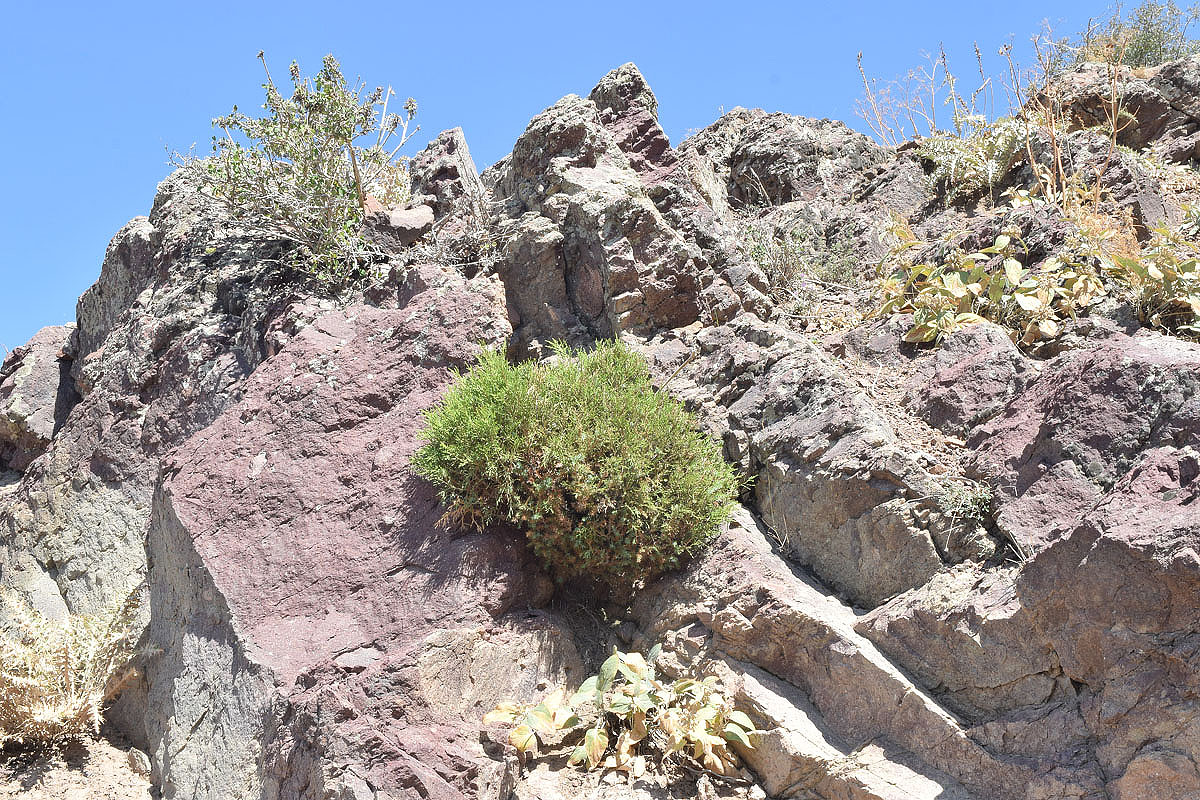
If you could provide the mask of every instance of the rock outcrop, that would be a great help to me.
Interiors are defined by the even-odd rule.
[[[582,668],[572,642],[552,615],[536,610],[549,598],[550,584],[532,564],[518,532],[459,535],[435,526],[441,512],[431,488],[408,470],[422,417],[449,383],[452,367],[468,364],[481,342],[502,343],[511,331],[503,312],[502,289],[494,276],[466,281],[452,271],[431,264],[399,276],[387,307],[355,305],[321,314],[244,383],[241,400],[171,456],[154,501],[149,541],[151,606],[150,643],[163,653],[150,665],[147,734],[164,798],[323,797],[356,779],[400,796],[444,798],[485,795],[497,776],[480,770],[488,761],[477,739],[478,718],[503,697],[532,695],[539,684],[578,681]]]
[[[797,330],[742,238],[748,224],[836,245],[868,275],[880,256],[879,234],[898,213],[934,248],[982,249],[1010,225],[1021,232],[1031,268],[1053,256],[1075,229],[1043,208],[971,213],[942,204],[912,148],[885,149],[840,124],[737,108],[676,148],[657,122],[658,101],[635,66],[622,65],[584,97],[569,95],[534,118],[509,155],[479,176],[461,130],[445,131],[412,161],[413,202],[373,221],[377,244],[390,251],[378,279],[335,299],[317,296],[278,265],[279,241],[236,225],[180,174],[162,183],[152,211],[117,233],[71,327],[45,329],[0,367],[0,582],[52,616],[86,610],[143,579],[149,586],[142,672],[109,714],[149,755],[152,780],[164,798],[293,800],[726,797],[735,798],[1085,800],[1200,797],[1200,513],[1200,345],[1146,329],[1115,298],[1068,322],[1055,342],[1022,349],[997,325],[971,325],[933,348],[903,342],[910,318],[870,319],[828,336]],[[661,387],[691,407],[749,482],[733,521],[701,558],[649,585],[602,622],[544,576],[518,530],[443,528],[436,493],[410,470],[422,417],[483,344],[538,358],[555,338],[578,344],[617,336],[646,356]],[[574,774],[559,757],[522,765],[479,720],[492,705],[579,681],[613,644],[647,648],[660,642],[667,670],[718,674],[765,733],[742,754],[750,772],[734,783],[679,773],[626,784]],[[1122,136],[1179,163],[1197,158],[1196,58],[1127,80],[1137,121]],[[1133,192],[1112,198],[1144,228],[1180,209],[1178,198],[1128,157]],[[1095,74],[1084,68],[1069,78],[1079,121],[1094,113]]]
[[[0,469],[24,471],[35,458],[44,453],[78,399],[70,373],[71,360],[62,353],[73,332],[73,325],[43,328],[25,345],[8,354],[0,367]]]

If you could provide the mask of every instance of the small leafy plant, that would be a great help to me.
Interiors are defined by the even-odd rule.
[[[1021,154],[1023,128],[1014,117],[1003,117],[989,122],[983,115],[972,114],[965,116],[955,132],[937,131],[919,140],[917,150],[920,156],[934,165],[933,179],[947,187],[949,201],[961,196],[969,197],[985,191],[990,193],[1018,159]]]
[[[124,668],[135,653],[134,623],[139,600],[136,590],[122,602],[114,602],[95,614],[71,614],[63,622],[48,619],[26,603],[7,594],[0,597],[11,624],[8,633],[0,635],[0,747],[10,742],[45,746],[61,740],[98,733],[104,704],[120,692],[123,677],[130,677]]]
[[[904,337],[908,342],[932,342],[968,324],[990,320],[1009,327],[1024,345],[1057,336],[1062,317],[1073,316],[1105,290],[1095,269],[1085,263],[1073,263],[1057,257],[1046,260],[1037,270],[1027,269],[1022,263],[1015,230],[1000,234],[991,246],[971,254],[954,249],[940,263],[899,262],[900,266],[883,283],[884,300],[879,313],[914,313],[914,324]],[[910,240],[893,249],[893,257],[919,243]]]
[[[484,725],[503,723],[513,726],[508,739],[522,757],[536,756],[545,738],[584,726],[583,715],[590,711],[596,715],[570,756],[569,763],[591,770],[601,767],[625,772],[636,778],[646,772],[648,751],[668,759],[680,757],[693,759],[704,768],[719,775],[732,775],[738,768],[738,758],[730,746],[735,743],[751,750],[753,737],[760,733],[746,714],[734,708],[732,700],[720,690],[716,678],[685,678],[671,682],[659,678],[654,665],[660,650],[656,645],[647,658],[640,654],[615,651],[602,665],[598,674],[588,678],[575,693],[568,695],[565,689],[558,689],[537,704],[502,703],[484,717]]]
[[[1130,292],[1143,324],[1194,338],[1200,335],[1200,247],[1180,232],[1161,227],[1154,230],[1140,257],[1116,256],[1108,264],[1108,269]]]
[[[758,220],[746,219],[740,227],[740,251],[761,269],[768,282],[771,297],[789,316],[823,326],[838,327],[853,325],[861,320],[862,315],[854,306],[864,286],[864,272],[862,260],[853,244],[802,224],[785,231],[775,230]]]
[[[386,207],[398,205],[410,196],[410,184],[406,165],[395,158],[416,130],[408,131],[417,106],[409,97],[400,115],[386,110],[394,91],[378,87],[367,94],[364,84],[349,85],[332,55],[326,56],[316,78],[302,78],[296,61],[290,65],[291,93],[286,96],[274,84],[262,52],[258,53],[266,72],[264,117],[254,118],[235,109],[212,122],[224,135],[213,137],[209,159],[181,158],[182,165],[191,170],[214,196],[222,200],[235,216],[247,218],[293,245],[289,263],[323,286],[334,287],[362,274],[365,266],[378,256],[365,241],[361,232],[370,196]]]
[[[413,458],[414,469],[435,484],[448,507],[447,520],[479,528],[502,520],[524,528],[531,547],[560,581],[584,575],[612,588],[631,589],[698,552],[730,516],[739,482],[715,441],[697,430],[695,420],[680,404],[653,387],[645,360],[618,342],[602,342],[589,352],[555,343],[553,362],[510,365],[500,352],[487,350],[447,393],[441,404],[426,414],[425,444]]]
[[[1200,211],[1189,209],[1186,221],[1176,228],[1156,227],[1145,244],[1138,242],[1129,219],[1095,211],[1086,206],[1072,205],[1067,218],[1076,228],[1060,251],[1031,268],[1023,266],[1015,230],[1002,233],[992,246],[970,254],[956,249],[935,263],[916,263],[905,254],[922,244],[900,220],[890,227],[893,244],[880,269],[888,274],[879,284],[883,300],[877,314],[913,313],[915,322],[904,338],[912,342],[934,342],[965,325],[988,319],[1009,328],[1015,341],[1026,345],[1058,336],[1062,319],[1075,317],[1099,298],[1110,295],[1126,300],[1136,308],[1142,325],[1187,338],[1200,338]],[[1017,191],[1013,205],[1045,201]]]

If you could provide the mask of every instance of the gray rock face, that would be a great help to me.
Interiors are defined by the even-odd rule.
[[[1058,664],[1057,656],[1047,640],[1030,635],[1034,621],[1016,593],[1014,570],[1000,570],[981,574],[973,568],[962,568],[938,574],[927,583],[868,613],[856,623],[856,630],[877,644],[955,713],[969,720],[989,720],[1014,709],[1043,706],[1063,697],[1073,699],[1074,692]]]
[[[288,295],[299,292],[269,270],[264,259],[276,245],[238,234],[208,200],[174,179],[163,184],[150,218],[135,220],[117,235],[106,256],[100,280],[81,297],[71,348],[75,383],[83,397],[45,455],[29,465],[23,481],[0,508],[0,577],[5,585],[36,598],[45,611],[86,610],[112,593],[124,591],[145,569],[145,538],[160,456],[214,419],[220,410],[236,399],[236,385],[289,330]],[[278,329],[268,332],[269,321],[278,319]]]
[[[480,217],[486,213],[484,206],[486,193],[460,127],[443,132],[410,162],[409,170],[412,177],[414,197],[426,198],[433,208],[435,219],[440,220],[455,214],[469,213]]]
[[[1200,776],[1193,767],[1200,759],[1200,728],[1193,709],[1199,685],[1197,671],[1184,665],[1196,663],[1200,612],[1196,599],[1200,586],[1200,519],[1196,512],[1199,438],[1194,430],[1188,434],[1189,445],[1178,449],[1164,443],[1147,450],[1070,532],[1057,539],[1032,559],[1018,579],[1017,592],[1056,651],[1065,675],[1081,687],[1079,708],[1095,746],[1095,757],[1111,780],[1109,787],[1115,797],[1154,796],[1183,799],[1200,793]]]
[[[19,471],[26,469],[29,463],[46,451],[55,434],[78,399],[70,373],[71,360],[62,354],[74,330],[74,325],[43,328],[29,342],[10,353],[0,366],[0,466]]]
[[[672,390],[704,411],[713,431],[724,437],[726,456],[754,478],[754,493],[759,512],[790,554],[855,604],[872,607],[901,592],[922,585],[949,562],[988,557],[997,545],[985,537],[933,540],[940,512],[936,499],[942,479],[927,470],[916,454],[908,451],[885,418],[813,344],[781,327],[744,314],[730,323],[662,343],[653,355],[668,375],[692,352],[696,355],[681,367]]]
[[[516,352],[535,352],[553,337],[577,342],[632,331],[682,327],[705,318],[729,318],[745,307],[767,307],[764,279],[747,274],[746,265],[728,264],[728,253],[721,253],[715,275],[690,225],[680,222],[701,211],[702,202],[684,184],[678,162],[650,111],[640,75],[624,67],[604,81],[589,100],[570,95],[534,119],[494,178],[495,193],[503,198],[501,227],[506,249],[499,268],[509,294],[510,312],[514,318]]]
[[[852,190],[862,175],[882,166],[888,158],[888,151],[839,122],[802,118],[780,113],[768,114],[762,111],[737,108],[723,116],[718,122],[688,140],[680,149],[705,167],[698,183],[711,187],[705,195],[715,200],[715,207],[738,207],[758,205],[780,205],[795,201],[825,199],[844,202],[850,199]]]
[[[994,797],[1097,797],[1099,778],[1087,764],[1071,764],[1064,754],[994,753],[976,741],[977,733],[943,708],[855,629],[856,615],[770,551],[765,531],[747,514],[741,512],[713,548],[686,573],[660,581],[638,598],[633,609],[647,642],[659,641],[682,670],[704,669],[739,679],[738,698],[770,734],[746,757],[772,796],[889,798]]]
[[[73,337],[72,354],[80,368],[100,348],[121,317],[151,284],[154,270],[153,256],[155,247],[153,239],[154,227],[146,217],[134,219],[118,232],[108,247],[98,281],[80,297],[77,309],[77,328]],[[86,392],[91,385],[82,372],[77,372],[76,376],[80,383],[80,390]]]

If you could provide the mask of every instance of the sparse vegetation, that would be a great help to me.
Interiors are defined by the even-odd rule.
[[[95,614],[72,614],[62,621],[49,619],[9,593],[0,595],[0,607],[7,620],[7,633],[0,635],[0,747],[10,742],[39,746],[99,732],[103,706],[117,694],[130,674],[124,668],[135,652],[134,622],[140,596],[136,590],[122,601],[114,602]]]
[[[1013,165],[1021,153],[1023,141],[1021,123],[1012,117],[1003,117],[989,122],[982,115],[972,115],[961,124],[962,133],[937,131],[919,141],[918,152],[920,156],[934,165],[933,179],[946,187],[947,198],[952,201],[959,196],[974,196],[986,191],[993,200],[992,191]]]
[[[394,93],[391,88],[366,91],[365,84],[349,85],[332,55],[326,57],[316,78],[302,78],[298,65],[293,61],[288,72],[293,88],[287,97],[276,88],[262,52],[258,53],[266,72],[264,117],[253,118],[235,109],[212,122],[223,134],[213,137],[210,158],[177,157],[178,162],[197,176],[202,184],[233,212],[291,244],[288,263],[325,288],[335,288],[366,273],[368,265],[379,256],[362,237],[362,225],[372,196],[384,207],[393,207],[406,200],[411,189],[406,165],[396,155],[416,130],[408,130],[416,112],[416,103],[409,97],[400,114],[387,112]]]
[[[1143,324],[1192,339],[1200,335],[1200,246],[1195,239],[1200,217],[1193,209],[1182,227],[1157,227],[1144,245],[1132,234],[1130,222],[1089,210],[1080,204],[1067,216],[1077,230],[1060,252],[1029,268],[1015,229],[1001,234],[991,246],[970,254],[953,248],[940,260],[914,261],[912,252],[931,252],[926,243],[917,241],[901,220],[891,226],[892,247],[880,268],[885,275],[880,285],[882,303],[877,313],[913,313],[915,322],[904,338],[912,342],[934,342],[963,326],[989,319],[1010,329],[1015,341],[1027,345],[1058,336],[1063,319],[1074,318],[1102,296],[1117,295],[1133,303]],[[1013,199],[1014,206],[1032,202],[1026,193]]]
[[[741,251],[760,268],[768,281],[772,298],[790,313],[802,318],[817,317],[828,321],[846,312],[846,308],[828,309],[823,299],[832,294],[842,299],[864,286],[864,271],[861,259],[853,246],[845,241],[829,241],[818,231],[811,230],[801,225],[784,232],[774,231],[752,219],[746,219],[741,226]],[[861,314],[854,314],[850,324],[861,320]]]
[[[739,483],[716,442],[696,429],[695,419],[678,403],[652,386],[646,362],[619,342],[604,342],[587,352],[556,343],[552,362],[510,365],[500,352],[486,350],[466,375],[460,375],[439,406],[426,414],[425,445],[413,459],[416,470],[435,484],[448,508],[447,520],[479,528],[502,520],[523,527],[532,548],[560,581],[584,575],[612,588],[628,589],[682,563],[709,541],[730,515]]]
[[[986,319],[1009,327],[1015,340],[1027,345],[1057,336],[1063,320],[1075,316],[1102,296],[1114,294],[1132,301],[1145,324],[1189,337],[1196,333],[1196,238],[1184,228],[1155,230],[1148,242],[1140,242],[1129,214],[1111,203],[1103,180],[1117,156],[1148,163],[1150,156],[1123,151],[1118,142],[1122,131],[1132,122],[1122,90],[1127,65],[1144,66],[1196,52],[1196,43],[1185,34],[1200,12],[1194,7],[1184,12],[1172,3],[1145,2],[1126,17],[1119,6],[1113,16],[1073,38],[1055,39],[1048,30],[1033,37],[1034,67],[1025,71],[1016,64],[1011,44],[999,51],[1008,63],[1007,89],[1012,105],[1010,115],[995,118],[980,112],[989,103],[991,80],[986,77],[978,50],[980,86],[968,95],[962,94],[944,53],[900,82],[884,84],[868,79],[860,64],[866,97],[859,110],[880,140],[897,145],[900,136],[917,137],[917,152],[933,166],[932,178],[944,187],[947,202],[979,198],[986,189],[991,206],[996,204],[995,188],[1024,159],[1033,180],[1005,191],[1013,206],[1046,206],[1077,230],[1060,253],[1029,265],[1014,231],[1007,231],[990,246],[974,253],[934,248],[916,240],[903,223],[889,231],[893,244],[881,271],[881,313],[911,312],[916,322],[905,337],[914,342],[933,342],[959,327]],[[1066,63],[1097,60],[1107,66],[1107,86],[1101,123],[1083,134],[1107,144],[1098,156],[1078,152],[1059,76]],[[1150,171],[1170,182],[1187,181],[1191,176],[1160,164]],[[934,108],[948,105],[952,126],[939,127]],[[912,260],[914,252],[922,252],[925,263]]]
[[[730,744],[753,749],[752,738],[759,733],[748,716],[735,708],[731,698],[721,690],[715,677],[685,678],[670,682],[657,677],[655,662],[660,649],[656,646],[646,658],[638,653],[615,652],[602,665],[598,674],[590,677],[571,695],[561,688],[536,704],[503,703],[484,717],[484,724],[512,724],[509,741],[522,757],[536,757],[545,738],[584,726],[583,717],[594,715],[594,721],[587,725],[581,742],[573,750],[568,763],[590,770],[603,767],[639,777],[647,770],[647,753],[653,752],[665,760],[688,758],[717,775],[731,775],[738,769],[738,759]]]
[[[1106,262],[1106,268],[1127,290],[1143,324],[1166,331],[1193,338],[1200,338],[1200,245],[1183,231],[1160,227],[1154,230],[1139,256],[1115,256]],[[1196,215],[1193,210],[1188,227],[1194,235]]]
[[[863,65],[863,52],[858,53],[858,69],[864,88],[864,96],[856,104],[856,111],[882,143],[895,147],[909,140],[953,133],[960,138],[970,136],[978,128],[988,125],[986,121],[994,117],[994,81],[986,75],[981,51],[976,47],[975,52],[980,78],[978,85],[968,95],[959,91],[959,80],[952,71],[945,50],[940,47],[937,56],[926,54],[924,65],[911,70],[899,79],[884,82],[868,76]],[[947,108],[943,113],[939,124],[939,110],[942,106]]]
[[[1086,263],[1068,263],[1060,259],[1049,259],[1035,271],[1026,268],[1016,230],[1001,233],[990,246],[972,254],[954,248],[939,261],[914,263],[906,254],[920,245],[903,225],[892,227],[897,241],[885,262],[884,270],[892,270],[882,285],[883,303],[879,313],[914,313],[914,324],[905,337],[906,342],[933,342],[965,325],[990,320],[1009,327],[1024,345],[1057,336],[1061,319],[1074,315],[1104,291],[1096,270]]]
[[[1126,15],[1120,3],[1109,17],[1098,22],[1091,22],[1085,30],[1067,44],[1073,51],[1075,61],[1110,63],[1120,54],[1120,63],[1133,68],[1152,67],[1200,52],[1200,42],[1188,35],[1189,28],[1200,19],[1200,8],[1193,4],[1182,10],[1173,0],[1163,3],[1146,0]]]
[[[938,504],[950,521],[950,529],[947,535],[949,540],[961,526],[982,524],[990,518],[994,502],[994,493],[989,486],[964,479],[953,481],[947,481],[941,488],[936,497]]]

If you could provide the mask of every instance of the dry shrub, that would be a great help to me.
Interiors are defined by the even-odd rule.
[[[0,594],[0,601],[8,620],[8,633],[0,636],[0,747],[11,742],[41,746],[99,731],[104,704],[115,697],[132,673],[126,667],[135,652],[134,624],[140,601],[140,590],[133,591],[125,599],[111,602],[95,614],[71,614],[61,621],[50,619],[10,593]]]

